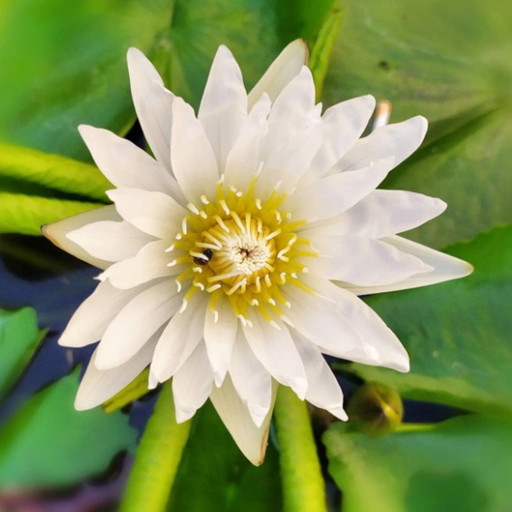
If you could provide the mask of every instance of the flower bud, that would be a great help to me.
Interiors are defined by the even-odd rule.
[[[347,411],[349,416],[349,420],[355,428],[362,431],[371,436],[380,436],[388,434],[395,430],[401,422],[403,415],[403,407],[401,399],[399,395],[394,389],[379,383],[366,383],[355,391],[350,400]]]

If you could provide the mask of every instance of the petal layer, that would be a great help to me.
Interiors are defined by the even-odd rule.
[[[91,255],[82,247],[68,238],[68,233],[79,229],[92,223],[103,221],[122,221],[114,206],[106,206],[100,208],[76,215],[57,222],[45,225],[41,228],[44,236],[54,243],[58,247],[72,255],[88,263],[101,269],[106,269],[112,262],[97,258]]]
[[[131,90],[136,112],[146,138],[158,161],[171,171],[170,156],[170,147],[172,124],[172,107],[174,95],[164,87],[163,81],[151,62],[138,50],[130,47],[127,56]]]
[[[88,224],[77,230],[72,231],[67,234],[67,238],[80,246],[93,256],[107,261],[114,262],[133,257],[145,245],[155,240],[154,238],[142,232],[127,222],[101,221]]]
[[[277,393],[277,384],[273,385],[271,406],[260,427],[257,427],[254,423],[247,408],[238,395],[228,375],[220,388],[213,387],[210,398],[219,415],[239,448],[251,463],[258,466],[263,463],[265,455],[270,426],[270,422]]]
[[[176,287],[168,280],[164,279],[153,284],[137,295],[123,308],[106,329],[99,346],[97,354],[96,365],[98,369],[107,369],[119,366],[133,357],[159,328],[174,315],[182,300],[181,294],[177,294]]]
[[[95,366],[96,354],[96,350],[93,355],[82,380],[75,401],[75,407],[78,411],[90,409],[100,405],[115,395],[133,381],[146,367],[150,363],[156,343],[156,338],[146,344],[134,357],[122,365],[118,367],[108,370],[100,370]]]
[[[387,285],[370,287],[354,286],[348,284],[342,284],[343,287],[358,295],[365,295],[420,287],[460,278],[467,276],[472,273],[473,269],[472,265],[462,260],[427,247],[398,236],[393,236],[382,239],[387,243],[400,250],[421,259],[425,264],[431,266],[433,270]]]
[[[248,96],[248,105],[250,110],[265,92],[273,102],[284,88],[301,70],[304,65],[307,65],[309,56],[307,45],[304,40],[295,40],[286,47],[274,61],[259,81],[250,92]]]
[[[211,68],[198,112],[198,118],[203,126],[212,148],[216,156],[220,171],[224,170],[227,157],[239,135],[244,121],[247,116],[247,97],[240,69],[232,54],[225,46],[221,45],[216,54]]]

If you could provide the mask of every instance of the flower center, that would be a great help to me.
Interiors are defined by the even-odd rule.
[[[263,227],[262,223],[252,218],[251,213],[246,213],[243,223],[237,214],[234,219],[223,221],[224,226],[228,228],[228,233],[218,224],[207,231],[210,240],[214,241],[218,248],[212,252],[208,265],[216,275],[211,281],[220,281],[232,286],[243,281],[246,286],[254,283],[257,277],[261,278],[275,270],[274,264],[276,255],[276,251],[274,237],[267,227]]]
[[[217,301],[221,295],[226,295],[236,315],[243,322],[247,321],[248,308],[257,308],[264,317],[271,321],[272,313],[282,317],[281,308],[290,306],[279,289],[287,282],[304,288],[300,280],[300,272],[308,272],[304,258],[317,256],[306,239],[300,237],[296,231],[305,222],[293,220],[290,215],[279,208],[285,197],[275,191],[264,201],[254,197],[254,185],[245,194],[230,186],[227,191],[219,182],[215,198],[202,196],[200,205],[189,204],[190,215],[183,219],[181,232],[176,235],[176,240],[168,250],[170,256],[175,251],[181,253],[167,265],[179,265],[182,270],[175,279],[179,289],[186,283],[191,283],[184,299],[184,309],[191,296],[199,291],[211,294],[210,307],[214,310]]]

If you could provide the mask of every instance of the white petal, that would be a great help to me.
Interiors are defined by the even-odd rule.
[[[166,279],[154,284],[141,292],[125,306],[109,325],[104,334],[98,348],[96,363],[97,368],[102,369],[114,368],[124,363],[136,354],[154,333],[167,321],[173,316],[181,303],[182,298],[181,294],[177,294],[176,288],[173,283]]]
[[[320,114],[321,106],[315,107],[315,89],[311,71],[304,66],[301,71],[285,88],[272,107],[269,117],[269,131],[262,143],[262,158],[264,165],[256,189],[258,194],[264,197],[275,185],[278,180],[282,182],[281,190],[288,192],[294,188],[296,183],[306,171],[322,143],[323,132]]]
[[[214,310],[210,306],[206,311],[206,315],[204,333],[204,338],[208,355],[215,379],[215,383],[217,387],[221,385],[225,377],[230,366],[231,359],[231,355],[237,331],[238,321],[228,300],[226,297],[222,297],[215,303]]]
[[[158,192],[152,192],[135,189],[117,189],[106,192],[109,198],[113,201],[118,212],[122,217],[143,232],[161,239],[172,240],[181,229],[182,220],[186,217],[188,213],[185,209],[169,196]]]
[[[191,355],[177,372],[172,380],[173,393],[176,411],[176,422],[181,423],[191,418],[195,413],[206,401],[209,396],[212,389],[213,377],[204,343],[199,343]]]
[[[313,343],[329,350],[329,352],[348,359],[358,356],[364,343],[357,331],[352,325],[350,318],[346,317],[334,301],[316,294],[307,292],[291,284],[282,288],[283,293],[291,305],[290,309],[286,311],[286,315],[295,329]]]
[[[226,187],[235,186],[240,190],[246,192],[257,171],[262,160],[260,148],[262,139],[268,132],[268,126],[267,117],[270,111],[271,103],[268,95],[263,94],[256,104],[255,104],[240,130],[240,134],[235,143],[227,158],[225,172],[225,178],[224,182]]]
[[[102,281],[109,279],[112,285],[120,289],[126,289],[134,287],[157,278],[168,277],[179,274],[183,269],[184,265],[167,266],[176,257],[171,253],[165,252],[169,245],[167,241],[157,241],[148,244],[139,251],[135,256],[119,262],[111,266],[98,277]]]
[[[344,155],[357,141],[367,125],[375,106],[375,100],[370,94],[339,103],[327,109],[322,117],[323,142],[308,171],[300,183],[307,184],[324,176]]]
[[[171,159],[174,172],[180,186],[188,201],[193,203],[199,201],[202,194],[212,198],[215,192],[215,185],[219,178],[215,154],[200,121],[196,119],[193,109],[180,98],[176,98],[173,104],[173,110],[174,120],[171,141]]]
[[[120,188],[135,188],[152,191],[181,195],[176,181],[166,169],[152,158],[145,152],[129,141],[118,136],[107,130],[85,125],[79,125],[79,131],[91,154],[98,167],[111,183]]]
[[[296,332],[293,332],[292,335],[302,359],[305,368],[308,381],[308,389],[305,399],[309,402],[317,407],[327,410],[342,421],[346,421],[348,417],[343,408],[343,394],[339,384],[326,361],[317,346],[313,344]]]
[[[439,199],[416,193],[403,191],[389,190],[376,190],[371,194],[345,213],[346,217],[345,232],[356,232],[352,228],[358,228],[358,234],[373,238],[380,238],[413,229],[438,216],[446,209],[446,203]]]
[[[411,192],[388,190],[375,190],[361,201],[338,217],[317,224],[309,231],[312,236],[319,235],[339,235],[362,236],[375,239],[389,236],[409,230],[421,225],[442,213],[446,208],[446,203],[439,199]]]
[[[227,156],[239,135],[247,114],[247,97],[240,69],[232,54],[223,44],[218,49],[211,68],[198,112],[198,119],[202,124],[216,156],[221,173],[225,166]]]
[[[433,267],[432,271],[413,276],[398,282],[387,285],[370,287],[354,286],[347,284],[342,284],[343,288],[349,289],[353,293],[359,295],[365,295],[407,289],[430,285],[464,277],[472,273],[473,267],[468,263],[452,256],[440,252],[422,245],[397,236],[393,236],[382,239],[387,243],[404,252],[412,255],[420,259],[427,265]]]
[[[156,344],[156,338],[147,343],[134,357],[121,366],[108,370],[100,370],[95,367],[96,351],[94,352],[80,385],[75,401],[75,408],[80,411],[93,408],[103,403],[115,395],[129,384],[146,368],[150,361]]]
[[[277,392],[277,385],[273,385],[271,406],[267,414],[260,427],[257,427],[254,423],[247,408],[241,400],[234,387],[228,375],[221,388],[213,387],[210,398],[217,412],[239,448],[251,463],[257,466],[262,464],[265,456],[270,426],[270,422]]]
[[[330,173],[344,172],[362,168],[367,166],[371,163],[391,156],[395,157],[394,166],[398,165],[413,153],[419,147],[423,140],[427,130],[428,124],[426,119],[420,116],[417,116],[401,123],[391,124],[377,129],[365,138],[359,140],[353,148],[332,169]]]
[[[310,286],[314,286],[317,291],[335,302],[341,314],[345,316],[359,335],[363,343],[358,351],[345,355],[344,351],[331,351],[329,346],[324,352],[365,364],[383,366],[403,372],[409,371],[409,359],[406,351],[398,339],[377,314],[360,299],[348,291],[339,287],[327,280],[309,273],[306,283]],[[343,331],[338,335],[343,336]],[[321,349],[323,344],[319,344]]]
[[[104,282],[99,284],[93,293],[81,304],[72,317],[59,340],[59,345],[70,347],[82,347],[99,341],[110,323],[115,317],[137,294],[141,292],[140,288],[126,291],[115,288],[108,282]]]
[[[308,67],[303,66],[298,73],[283,89],[279,95],[273,102],[271,112],[269,118],[270,122],[275,123],[292,118],[301,117],[305,112],[309,112],[315,105],[315,86],[313,76],[311,71]]]
[[[259,100],[263,93],[267,93],[271,100],[274,101],[287,84],[299,73],[304,65],[307,65],[308,59],[308,49],[304,40],[295,40],[286,47],[268,69],[256,85],[251,91],[248,96],[249,109]]]
[[[195,293],[191,298],[186,309],[182,312],[176,313],[167,325],[160,338],[157,345],[151,366],[151,371],[159,382],[164,382],[173,376],[181,367],[203,338],[205,313],[208,302],[207,298],[199,293]]]
[[[326,172],[330,170],[357,141],[367,125],[372,114],[375,108],[375,98],[370,95],[366,95],[348,100],[335,105],[326,110],[322,117],[324,128],[324,143],[312,166],[312,169],[317,177],[323,176]]]
[[[300,188],[283,204],[283,208],[291,212],[295,219],[306,219],[312,222],[337,216],[347,210],[374,190],[384,179],[392,166],[392,159],[386,159],[374,163],[365,168],[356,171],[338,174],[324,178],[308,186]]]
[[[272,378],[268,372],[255,356],[249,346],[242,331],[238,330],[237,337],[233,349],[230,369],[229,372],[233,384],[240,398],[247,407],[252,418],[256,426],[261,426],[271,407],[272,395]]]
[[[89,224],[77,230],[72,231],[67,234],[67,238],[84,248],[87,252],[93,256],[108,261],[115,262],[134,256],[145,245],[154,240],[154,238],[142,232],[127,222],[102,221]]]
[[[259,196],[265,198],[270,194],[279,181],[279,190],[289,195],[295,188],[297,183],[306,170],[321,144],[322,140],[322,132],[318,109],[307,114],[301,119],[289,126],[279,130],[270,130],[266,138],[267,147],[262,150],[263,168],[255,189]]]
[[[342,281],[363,286],[372,286],[385,285],[405,279],[413,275],[430,271],[432,267],[428,266],[420,259],[403,252],[382,241],[358,237],[320,236],[309,237],[313,247],[321,254],[316,258],[308,258],[307,264],[308,268],[320,273],[329,279]]]
[[[244,335],[254,354],[272,376],[280,383],[291,388],[303,400],[307,389],[307,382],[303,365],[287,327],[279,320],[274,321],[277,328],[273,327],[256,312],[249,311],[249,319],[253,326],[245,325],[243,329]]]
[[[118,221],[122,220],[113,206],[107,206],[69,217],[60,221],[42,226],[42,231],[45,237],[51,241],[57,246],[72,255],[98,268],[105,269],[112,263],[92,256],[79,245],[69,239],[66,234],[79,229],[89,224],[106,220]]]
[[[165,88],[162,79],[150,61],[138,50],[134,48],[130,48],[127,55],[130,82],[134,106],[145,136],[158,161],[171,171],[170,156],[170,145],[172,125],[172,114],[173,94]]]

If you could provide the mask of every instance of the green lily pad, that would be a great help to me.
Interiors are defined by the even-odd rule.
[[[2,28],[0,35],[0,61],[3,72],[0,79],[3,101],[0,107],[0,138],[7,142],[73,157],[87,158],[87,151],[77,132],[77,126],[81,123],[106,126],[115,131],[125,131],[133,121],[134,114],[130,98],[125,56],[129,46],[136,46],[147,52],[153,48],[161,34],[169,27],[174,6],[174,1],[159,0],[114,2],[90,2],[70,3],[63,0],[8,0],[0,5]]]
[[[101,206],[99,203],[71,200],[58,199],[17,193],[0,191],[0,233],[17,233],[31,235],[40,235],[42,225],[60,220]]]
[[[504,512],[510,509],[512,502],[512,490],[510,483],[512,476],[512,424],[480,416],[462,416],[434,425],[404,426],[388,436],[373,438],[361,433],[351,432],[347,425],[336,424],[324,436],[329,462],[329,471],[342,491],[344,512],[450,512]]]
[[[412,190],[443,198],[449,205],[449,209],[440,219],[430,223],[412,235],[415,239],[433,246],[441,247],[472,238],[480,232],[500,224],[512,221],[512,205],[503,191],[512,189],[512,174],[509,170],[512,153],[511,93],[512,89],[512,39],[510,35],[512,3],[498,0],[483,3],[478,0],[431,0],[412,5],[406,0],[383,1],[370,0],[363,2],[347,2],[344,18],[324,87],[324,100],[328,105],[341,99],[370,93],[381,99],[390,99],[394,106],[393,121],[400,121],[418,114],[425,115],[431,124],[424,148],[411,160],[392,173],[385,185],[391,188]]]
[[[188,443],[184,451],[178,472],[174,483],[167,512],[202,512],[213,508],[227,512],[282,512],[281,488],[278,458],[275,448],[269,444],[265,461],[262,466],[256,467],[246,460],[230,436],[210,402],[197,413]]]
[[[227,44],[242,62],[248,84],[253,84],[287,42],[299,36],[313,38],[333,0],[323,0],[313,6],[308,2],[253,0],[215,0],[204,3],[197,0],[129,0],[119,3],[88,2],[76,4],[60,0],[9,0],[1,4],[0,62],[3,71],[0,79],[3,101],[0,107],[0,140],[80,159],[89,159],[88,153],[77,132],[77,126],[82,123],[105,127],[116,132],[124,132],[135,119],[130,97],[125,55],[129,46],[135,46],[154,57],[169,86],[196,104],[202,90],[217,45]]]
[[[25,487],[54,487],[70,485],[106,470],[115,455],[121,451],[135,449],[136,431],[128,425],[128,418],[119,412],[107,415],[99,408],[84,412],[74,411],[73,402],[77,391],[79,369],[68,376],[51,385],[28,400],[0,429],[0,487],[4,489],[13,489]]]
[[[512,317],[508,306],[512,292],[512,225],[483,234],[470,243],[454,246],[448,252],[473,264],[476,268],[472,275],[464,279],[423,288],[369,297],[367,302],[386,322],[404,344],[411,357],[411,371],[406,375],[391,370],[354,364],[349,368],[365,379],[384,383],[395,387],[403,396],[423,400],[440,402],[476,411],[512,413],[512,327]]]
[[[113,187],[95,166],[56,155],[52,155],[27,148],[0,144],[0,232],[39,235],[41,225],[61,219],[105,204],[107,198],[104,191]]]
[[[39,345],[43,333],[39,330],[35,311],[31,308],[27,307],[17,311],[10,311],[0,310],[0,397],[3,396],[14,383],[19,376]]]
[[[248,90],[255,84],[273,60],[288,43],[297,38],[311,40],[315,38],[334,0],[322,0],[313,4],[305,0],[296,1],[288,0],[214,0],[206,2],[199,0],[177,0],[171,29],[169,33],[170,50],[162,48],[157,60],[165,81],[175,93],[182,96],[194,106],[198,106],[212,61],[218,46],[223,44],[229,47],[240,64]]]
[[[108,202],[105,191],[113,186],[95,166],[71,159],[26,148],[0,144],[0,184],[3,191],[12,188],[14,192],[21,192],[25,190],[29,193],[50,197],[67,197],[71,195],[101,202]]]

